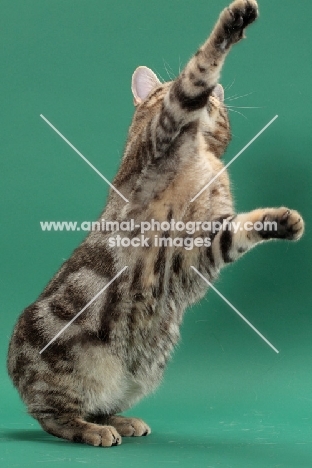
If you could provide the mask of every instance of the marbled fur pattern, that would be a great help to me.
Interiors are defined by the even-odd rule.
[[[116,416],[156,388],[173,349],[179,340],[179,328],[186,308],[205,295],[207,286],[191,267],[195,267],[212,282],[223,266],[235,260],[256,244],[273,237],[277,238],[298,239],[303,231],[303,222],[299,214],[286,208],[259,209],[249,213],[235,214],[227,172],[222,173],[192,204],[189,200],[223,168],[221,158],[230,140],[230,124],[217,85],[224,60],[232,45],[242,38],[245,27],[256,19],[258,13],[256,0],[235,0],[221,15],[210,37],[192,58],[175,81],[162,84],[155,79],[154,88],[143,98],[133,84],[136,109],[120,169],[113,183],[130,202],[126,204],[113,190],[101,218],[119,221],[135,218],[136,222],[154,220],[208,221],[217,220],[242,221],[277,220],[279,228],[275,234],[255,231],[240,231],[235,234],[226,230],[211,235],[211,247],[196,247],[189,251],[176,247],[111,248],[108,243],[109,232],[92,232],[64,264],[37,300],[22,313],[14,330],[9,349],[8,362],[9,373],[31,415],[37,419],[46,431],[58,437],[94,445],[110,446],[120,444],[122,436],[150,434],[150,428],[140,419]],[[115,276],[126,264],[128,268],[43,354],[38,352]],[[181,233],[167,232],[163,236],[181,236]],[[196,232],[196,236],[204,236],[204,232]],[[148,233],[151,238],[157,233]]]

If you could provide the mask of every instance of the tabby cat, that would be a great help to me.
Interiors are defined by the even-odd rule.
[[[235,0],[220,16],[210,36],[175,80],[162,84],[150,69],[141,66],[133,73],[132,88],[136,109],[119,171],[113,183],[116,189],[128,199],[128,203],[115,191],[111,190],[106,208],[100,218],[120,222],[134,219],[137,226],[146,221],[228,221],[216,232],[209,232],[210,243],[205,242],[208,233],[201,228],[191,235],[169,229],[159,232],[155,229],[148,233],[148,242],[136,247],[112,247],[110,240],[112,232],[105,230],[93,230],[60,269],[35,302],[24,310],[17,323],[9,346],[8,365],[9,373],[31,415],[38,420],[44,430],[55,436],[96,446],[120,445],[122,436],[144,436],[152,431],[141,419],[124,417],[118,414],[129,408],[159,385],[167,361],[179,338],[179,328],[186,308],[203,297],[208,286],[192,267],[211,282],[216,278],[221,267],[237,259],[256,244],[274,238],[294,240],[300,238],[303,232],[303,222],[299,214],[286,208],[257,209],[248,213],[235,214],[226,170],[215,178],[224,166],[220,160],[230,140],[230,127],[222,87],[218,82],[222,65],[232,45],[243,39],[245,28],[257,18],[258,6],[256,0]],[[277,228],[272,231],[242,228],[235,232],[228,227],[235,222],[260,222],[274,220]],[[158,236],[164,238],[191,237],[196,244],[187,250],[183,244],[158,246],[153,241]],[[44,350],[40,352],[119,272],[119,276]],[[138,236],[140,230],[136,228],[129,233],[117,229],[113,234],[121,238]],[[210,183],[207,189],[191,202],[201,188]]]

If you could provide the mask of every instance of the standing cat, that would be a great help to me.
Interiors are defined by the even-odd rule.
[[[113,234],[108,231],[93,231],[64,264],[36,301],[24,310],[17,323],[10,344],[8,359],[9,374],[32,415],[47,432],[56,436],[97,446],[120,445],[122,436],[142,436],[150,433],[150,428],[140,419],[117,416],[159,385],[166,362],[179,339],[179,326],[186,308],[204,296],[208,287],[191,266],[211,281],[215,279],[221,267],[235,260],[256,244],[266,239],[299,239],[303,232],[303,222],[299,214],[286,208],[258,209],[249,213],[235,214],[226,171],[212,181],[223,167],[220,159],[230,140],[230,128],[226,108],[223,102],[223,90],[218,81],[223,62],[232,45],[243,37],[244,29],[256,19],[258,12],[256,0],[235,0],[221,15],[209,38],[191,59],[182,72],[174,81],[162,84],[151,70],[141,66],[133,73],[132,88],[136,108],[125,151],[114,185],[130,202],[125,202],[115,191],[111,191],[107,206],[100,218],[119,222],[135,219],[136,223],[154,220],[161,222],[175,220],[186,222],[208,221],[247,222],[276,221],[276,229],[271,231],[242,228],[235,232],[223,226],[219,231],[209,233],[210,243],[205,242],[206,231],[199,230],[191,236],[196,246],[189,250],[181,246],[158,247],[154,243],[156,231],[149,233],[149,243],[140,246],[112,248],[109,239]],[[39,352],[126,265],[127,267],[45,351]],[[167,239],[188,234],[167,230],[158,234]],[[209,187],[190,204],[191,199],[210,182]],[[125,232],[115,230],[114,234],[125,238]],[[129,235],[134,237],[139,234],[134,230]]]

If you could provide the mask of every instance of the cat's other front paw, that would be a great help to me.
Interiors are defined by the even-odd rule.
[[[242,39],[244,33],[244,29],[258,17],[258,5],[256,0],[235,0],[229,7],[222,12],[220,19],[222,33],[218,35],[219,48],[225,49]]]
[[[282,207],[283,208],[273,209],[269,210],[263,217],[262,221],[263,229],[259,232],[260,236],[264,239],[278,239],[297,240],[301,238],[303,234],[304,230],[304,224],[303,220],[301,216],[297,211]]]

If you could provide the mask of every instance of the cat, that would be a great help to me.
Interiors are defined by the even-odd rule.
[[[167,228],[160,232],[154,227],[143,244],[135,247],[111,247],[112,233],[108,230],[93,230],[60,269],[35,302],[24,310],[15,327],[10,343],[8,357],[8,372],[32,416],[37,419],[44,430],[58,437],[95,446],[120,445],[122,436],[146,436],[152,431],[142,419],[124,417],[119,415],[155,389],[160,382],[166,364],[179,338],[179,328],[186,308],[204,296],[209,287],[193,268],[210,281],[216,279],[221,268],[237,259],[258,243],[271,239],[297,240],[303,235],[304,223],[299,213],[285,208],[269,208],[238,214],[234,211],[228,176],[220,159],[229,143],[231,134],[222,85],[218,84],[223,63],[231,47],[244,37],[244,29],[258,17],[258,6],[256,0],[236,0],[223,10],[211,34],[175,80],[163,84],[148,67],[138,67],[132,78],[132,91],[136,108],[120,168],[113,182],[115,190],[111,190],[106,208],[100,218],[121,223],[133,219],[138,223],[155,221],[169,223],[173,220],[186,222],[217,221],[223,226],[207,234],[199,224],[199,230],[192,234]],[[230,228],[234,222],[254,224],[274,221],[276,230],[241,228],[235,232]],[[154,242],[157,236],[167,239],[182,238],[182,244],[157,246]],[[141,237],[137,227],[129,233],[116,229],[113,234],[121,239]],[[115,279],[89,306],[84,308],[114,277]],[[193,248],[186,249],[183,241],[191,238],[194,242]],[[74,320],[54,341],[50,342],[70,320]],[[210,184],[195,200],[190,201],[206,184]],[[117,191],[129,200],[127,204]]]

